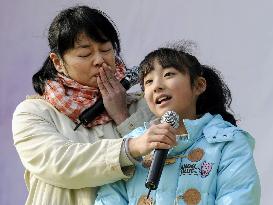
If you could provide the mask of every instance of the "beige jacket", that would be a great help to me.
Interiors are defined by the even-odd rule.
[[[76,131],[73,131],[75,124],[68,117],[56,110],[53,106],[42,99],[28,99],[19,104],[16,109],[13,116],[12,127],[14,143],[20,158],[25,168],[25,180],[29,193],[26,204],[29,205],[92,205],[96,196],[96,187],[101,185],[130,177],[123,172],[121,167],[126,165],[120,163],[122,154],[122,139],[120,138],[138,126],[142,126],[144,121],[148,121],[153,117],[144,100],[141,96],[135,96],[133,101],[129,108],[131,116],[125,121],[117,127],[112,122],[89,129],[80,126]]]

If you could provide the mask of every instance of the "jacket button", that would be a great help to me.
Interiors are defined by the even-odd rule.
[[[204,154],[204,150],[200,148],[197,148],[193,150],[188,154],[188,159],[192,162],[196,162],[201,160],[203,158]]]
[[[174,157],[172,158],[167,158],[165,162],[165,166],[166,165],[174,164],[176,162],[176,158]]]
[[[182,196],[178,196],[177,199],[183,199],[184,202],[188,205],[196,205],[200,202],[201,198],[201,196],[200,192],[196,189],[191,188],[193,189],[188,189]]]
[[[134,126],[131,122],[129,125],[129,129],[132,130],[134,129]]]

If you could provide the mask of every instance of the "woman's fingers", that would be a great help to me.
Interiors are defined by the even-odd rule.
[[[100,77],[105,89],[106,89],[109,94],[116,93],[125,93],[126,91],[125,89],[118,80],[115,76],[113,70],[108,66],[104,63],[100,69]]]
[[[174,146],[176,145],[176,132],[174,128],[167,124],[160,124],[158,125],[153,125],[141,136],[130,140],[129,146],[129,150],[132,155],[132,156],[136,157],[143,156],[151,152],[152,150],[157,149],[169,149]]]
[[[149,144],[149,148],[152,149],[170,149],[172,147],[176,145],[176,141],[172,141],[174,140],[170,138],[170,137],[163,134],[159,135],[153,135],[148,138],[150,138],[148,142]]]
[[[118,81],[115,75],[115,74],[114,70],[109,66],[105,64],[107,63],[103,63],[102,66],[102,67],[107,78],[112,87],[115,87],[116,84],[118,84]]]
[[[149,139],[149,141],[156,141],[164,143],[166,143],[172,146],[176,145],[176,137],[177,131],[170,125],[166,123],[163,124],[153,125],[152,125],[149,130],[150,131],[149,135],[151,136]]]
[[[169,149],[172,147],[170,145],[162,142],[152,142],[151,146],[152,144],[152,150],[155,149]]]
[[[114,74],[109,67],[110,66],[107,67],[105,63],[99,70],[99,75],[97,80],[98,86],[102,95],[104,107],[109,115],[115,122],[118,125],[128,118],[129,114],[126,102],[126,91],[123,87],[118,81],[115,77]]]
[[[97,83],[100,91],[103,97],[104,96],[108,94],[106,87],[105,89],[105,87],[103,82],[102,81],[100,76],[98,76],[97,79]]]
[[[107,93],[111,93],[113,89],[113,88],[110,82],[112,80],[108,79],[108,78],[104,69],[102,68],[101,67],[99,71],[100,75],[101,76],[99,76],[103,85],[104,88],[106,89]]]

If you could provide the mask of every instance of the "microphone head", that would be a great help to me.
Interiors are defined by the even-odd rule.
[[[163,123],[169,123],[172,127],[176,129],[177,128],[179,127],[179,116],[176,112],[172,111],[167,111],[167,113],[166,111],[162,117],[161,116],[160,122]]]
[[[128,82],[129,80],[130,86],[131,88],[132,86],[137,84],[138,82],[139,84],[139,67],[137,66],[133,66],[132,68],[128,69],[127,68],[125,74],[125,78]]]

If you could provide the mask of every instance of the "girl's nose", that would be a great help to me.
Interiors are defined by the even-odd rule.
[[[162,81],[159,79],[155,79],[154,82],[154,92],[158,92],[164,89],[164,87]]]
[[[164,89],[162,87],[158,87],[154,89],[154,91],[155,93],[160,91]]]

